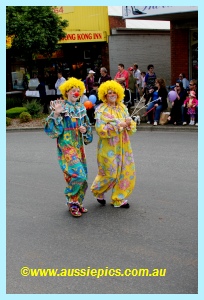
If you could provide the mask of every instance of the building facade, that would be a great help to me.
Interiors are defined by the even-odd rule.
[[[111,34],[109,37],[109,50],[110,72],[113,79],[117,71],[117,67],[119,63],[123,63],[126,69],[136,63],[138,64],[140,71],[144,71],[147,72],[147,67],[149,64],[153,64],[155,68],[155,72],[157,77],[161,77],[165,79],[167,85],[171,85],[171,62],[170,39],[170,30],[140,30],[132,29],[119,28],[115,29],[111,29]]]
[[[178,77],[179,73],[183,72],[188,79],[198,79],[198,22],[197,18],[192,18],[192,19],[188,17],[188,19],[171,21],[171,68],[172,66],[171,79],[173,83]]]
[[[173,84],[181,71],[189,78],[196,78],[198,67],[198,51],[197,28],[197,20],[196,15],[189,15],[188,19],[179,17],[171,20],[171,29],[144,29],[126,28],[125,20],[122,16],[108,16],[108,6],[59,6],[53,8],[54,12],[60,15],[64,19],[68,21],[68,26],[65,31],[67,35],[58,43],[62,45],[61,50],[54,53],[51,59],[47,59],[39,55],[34,62],[33,73],[42,74],[49,72],[55,78],[58,70],[62,70],[64,77],[74,76],[83,80],[85,79],[89,70],[92,69],[96,72],[96,81],[100,75],[99,71],[101,66],[105,66],[110,74],[113,79],[119,63],[123,63],[126,69],[134,63],[138,64],[141,71],[147,71],[147,65],[152,63],[155,67],[155,72],[158,77],[163,77],[166,81],[167,85]],[[8,67],[7,70],[7,78],[9,78],[9,72],[12,72],[19,81],[22,74],[26,69],[26,63],[22,60],[15,60],[7,62]],[[13,90],[13,85],[8,80],[7,91]]]
[[[123,14],[124,19],[133,18],[131,19],[170,21],[170,30],[171,64],[171,83],[173,84],[178,78],[179,73],[184,73],[187,79],[198,79],[198,6],[122,6]]]

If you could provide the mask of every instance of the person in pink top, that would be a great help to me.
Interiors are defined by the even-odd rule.
[[[190,121],[189,125],[194,125],[195,121],[196,107],[197,105],[198,107],[198,100],[196,99],[196,95],[194,91],[190,91],[189,96],[184,102],[184,108],[187,104],[188,111],[187,109],[187,114],[191,115],[190,116]]]
[[[118,71],[115,76],[114,79],[116,81],[121,84],[121,83],[125,83],[126,90],[128,87],[128,80],[129,76],[128,71],[124,69],[124,64],[120,63],[119,65],[118,63]]]

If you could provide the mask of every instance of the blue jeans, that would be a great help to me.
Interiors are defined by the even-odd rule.
[[[162,105],[157,105],[159,106],[155,107],[155,110],[154,121],[157,121],[158,122],[160,118],[160,116],[162,109]],[[156,102],[150,102],[147,108],[146,107],[146,111],[150,111],[148,110],[152,109],[152,111],[151,110],[148,114],[148,121],[152,122],[152,118],[151,118],[153,110],[153,109],[152,108],[154,107],[155,103]]]

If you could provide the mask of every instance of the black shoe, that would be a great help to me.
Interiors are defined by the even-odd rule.
[[[120,206],[120,208],[129,208],[130,207],[129,203],[127,203],[125,204]]]
[[[102,199],[97,199],[98,202],[103,206],[107,205],[106,204],[106,200]]]

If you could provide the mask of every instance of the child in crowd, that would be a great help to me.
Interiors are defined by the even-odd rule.
[[[198,106],[198,100],[196,99],[196,95],[194,91],[190,91],[189,96],[184,102],[184,108],[187,104],[188,111],[187,109],[187,114],[191,115],[190,116],[190,121],[189,125],[194,125],[195,123],[196,106]]]

